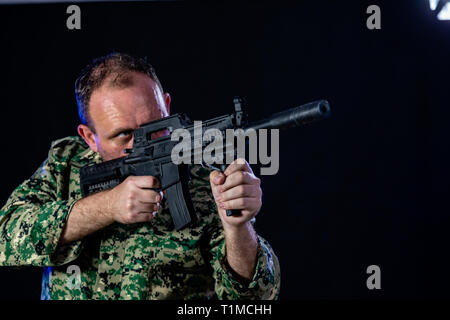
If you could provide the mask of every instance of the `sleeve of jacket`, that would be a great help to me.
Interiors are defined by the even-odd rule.
[[[0,265],[7,266],[18,266],[23,265],[46,266],[62,265],[74,260],[80,254],[82,247],[82,241],[73,242],[67,245],[57,246],[69,214],[76,200],[67,197],[70,174],[70,167],[68,167],[68,153],[64,148],[52,147],[46,160],[34,174],[15,189],[0,212]]]
[[[226,257],[226,248],[223,230],[216,230],[211,241],[211,253],[212,259],[211,263],[216,281],[215,291],[219,299],[243,299],[248,300],[257,299],[268,300],[277,299],[280,291],[280,266],[276,255],[268,242],[258,235],[257,261],[255,273],[252,280],[248,280],[244,279],[234,272],[228,264]]]
[[[257,265],[253,279],[249,281],[239,276],[227,263],[225,239],[223,228],[211,190],[209,179],[210,169],[200,168],[192,169],[191,173],[195,186],[195,192],[192,196],[197,206],[196,208],[198,213],[204,213],[206,224],[205,229],[208,236],[208,258],[213,269],[213,275],[215,279],[215,293],[219,299],[261,299],[266,300],[273,299],[277,299],[280,291],[280,266],[277,258],[273,250],[267,241],[258,235]]]

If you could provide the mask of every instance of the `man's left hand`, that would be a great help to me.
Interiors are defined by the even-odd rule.
[[[262,205],[262,191],[260,185],[260,179],[256,177],[246,160],[242,159],[237,159],[231,163],[223,173],[216,171],[211,172],[210,177],[211,188],[215,199],[224,228],[237,228],[244,225],[254,217],[259,211]],[[239,209],[242,213],[237,216],[226,216],[226,209]]]

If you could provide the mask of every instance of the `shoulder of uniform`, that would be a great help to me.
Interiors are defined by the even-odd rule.
[[[68,162],[69,161],[77,161],[86,153],[90,151],[88,146],[81,137],[74,136],[71,136],[56,140],[52,142],[49,154],[49,158],[58,161]]]
[[[51,148],[61,148],[73,146],[78,147],[83,147],[87,148],[87,145],[81,137],[77,136],[69,136],[53,141],[51,144]]]

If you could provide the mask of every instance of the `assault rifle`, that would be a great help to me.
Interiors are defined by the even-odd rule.
[[[169,208],[176,230],[180,230],[197,219],[188,188],[189,176],[189,165],[185,163],[175,164],[172,158],[172,149],[179,143],[170,139],[175,129],[186,129],[194,138],[194,130],[198,130],[186,114],[176,114],[143,125],[134,131],[132,149],[127,149],[127,156],[97,164],[92,164],[81,168],[80,175],[81,195],[85,196],[115,187],[129,176],[154,176],[160,180],[161,188],[155,191],[165,190],[168,201]],[[258,121],[249,124],[244,109],[244,102],[241,98],[235,97],[234,102],[235,109],[233,114],[218,117],[202,122],[201,128],[202,132],[211,129],[216,129],[225,134],[226,129],[282,129],[292,127],[301,127],[311,122],[325,118],[330,114],[329,103],[325,100],[319,100],[273,114],[268,118]],[[152,134],[166,129],[170,135],[152,139]],[[234,215],[239,214],[240,210],[227,210],[227,215]],[[208,141],[202,141],[200,152],[206,147]],[[226,165],[219,163],[220,170],[225,171]],[[215,168],[210,162],[207,166]],[[193,145],[198,144],[198,141],[194,141]]]

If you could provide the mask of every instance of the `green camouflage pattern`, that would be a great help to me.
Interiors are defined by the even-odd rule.
[[[0,213],[0,266],[44,266],[41,299],[238,299],[277,299],[280,288],[280,269],[277,257],[266,240],[258,236],[258,255],[255,276],[250,282],[240,279],[226,263],[226,252],[223,229],[211,191],[209,180],[209,170],[199,166],[192,166],[190,188],[193,203],[199,219],[192,226],[179,231],[174,228],[165,198],[153,222],[127,225],[115,223],[78,241],[58,246],[59,240],[72,206],[81,196],[79,173],[81,167],[87,164],[102,162],[100,155],[89,149],[80,137],[69,137],[53,142],[48,157],[32,177],[15,189]],[[71,264],[80,268],[81,285],[75,286],[73,280],[74,276],[67,270]]]

